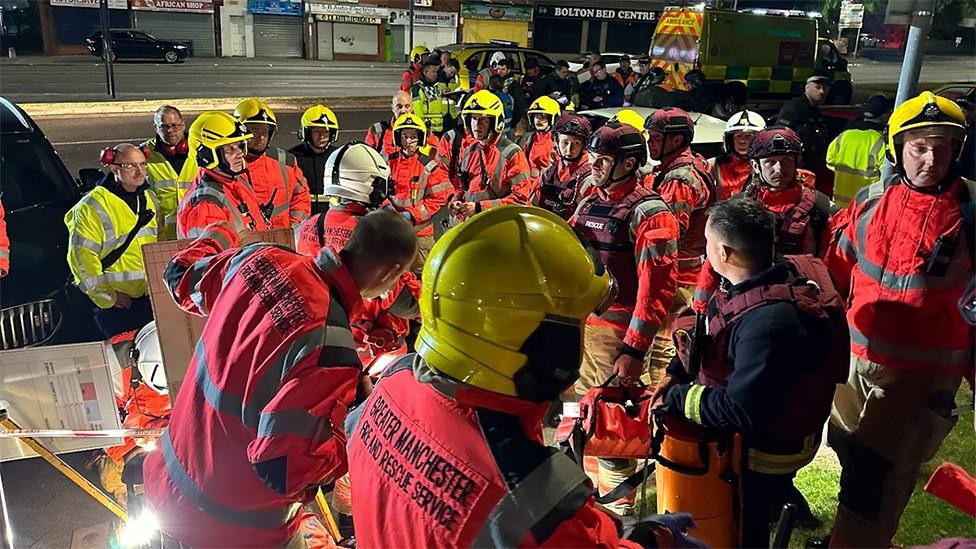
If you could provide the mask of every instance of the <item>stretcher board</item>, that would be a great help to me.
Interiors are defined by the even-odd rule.
[[[0,352],[0,400],[5,401],[9,417],[25,429],[61,429],[84,430],[121,429],[112,376],[111,347],[101,342],[86,343],[21,349]],[[54,453],[61,453],[110,447],[122,443],[122,438],[49,438],[40,441]],[[2,439],[0,443],[0,461],[8,461],[37,457],[36,453],[15,439]]]
[[[180,309],[170,295],[163,277],[167,265],[174,255],[191,244],[193,240],[175,240],[144,245],[142,249],[150,296],[160,342],[171,401],[175,401],[197,342],[205,324],[206,318],[187,313]],[[289,229],[277,229],[244,234],[241,238],[241,245],[257,242],[265,242],[294,248],[294,232]]]

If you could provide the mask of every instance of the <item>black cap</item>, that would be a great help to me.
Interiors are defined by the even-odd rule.
[[[876,118],[881,116],[888,112],[892,111],[894,107],[894,101],[883,95],[879,94],[870,97],[863,105],[862,110],[863,115],[867,118]]]
[[[629,62],[631,60],[630,56],[625,54],[625,55],[620,56],[619,61],[625,61]]]
[[[641,64],[649,64],[650,62],[650,57],[647,55],[643,55],[638,58],[638,63]]]
[[[526,69],[535,68],[539,67],[539,64],[537,59],[533,57],[527,57],[525,60],[524,65]]]
[[[807,79],[805,83],[816,83],[829,85],[833,83],[828,76],[821,74],[815,74]]]

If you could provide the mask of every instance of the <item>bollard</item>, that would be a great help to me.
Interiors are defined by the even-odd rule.
[[[16,58],[17,56],[16,49],[13,47],[9,47],[8,50],[8,57],[11,58]]]

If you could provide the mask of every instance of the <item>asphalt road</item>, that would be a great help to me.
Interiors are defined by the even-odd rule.
[[[80,168],[97,168],[99,152],[104,147],[124,142],[138,143],[152,136],[154,131],[151,114],[143,115],[127,115],[100,117],[96,122],[91,118],[82,117],[67,119],[40,118],[36,121],[57,150],[72,174],[76,175]],[[339,142],[364,139],[367,128],[374,122],[389,118],[391,112],[378,110],[336,110],[340,126]],[[301,112],[278,112],[277,117],[279,125],[272,143],[287,149],[298,142],[297,133]],[[192,116],[187,115],[187,123],[192,122]]]
[[[392,95],[398,86],[403,67],[389,64],[347,63],[328,63],[316,61],[268,59],[201,58],[173,65],[144,62],[124,62],[115,64],[117,99],[122,100],[183,98],[260,96],[361,97]],[[95,58],[82,56],[78,58],[34,58],[0,62],[0,94],[16,102],[100,101],[106,99],[105,66]]]
[[[145,62],[124,62],[116,64],[117,99],[149,99],[261,96],[362,97],[390,96],[396,89],[403,66],[379,63],[325,62],[295,59],[198,58],[174,65]],[[0,60],[0,94],[16,102],[102,101],[106,99],[104,64],[91,56],[49,57],[6,59]],[[898,81],[901,59],[898,50],[864,49],[858,58],[849,57],[855,86],[892,85]],[[920,82],[937,83],[976,79],[976,66],[970,56],[939,54],[925,57]]]

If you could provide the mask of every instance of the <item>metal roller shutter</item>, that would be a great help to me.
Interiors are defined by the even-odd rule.
[[[254,14],[253,19],[253,28],[256,57],[303,57],[303,25],[301,17],[290,16],[262,15]]]
[[[192,40],[192,57],[215,57],[215,34],[212,14],[139,11],[134,11],[136,27],[147,32],[161,39],[182,40]]]

